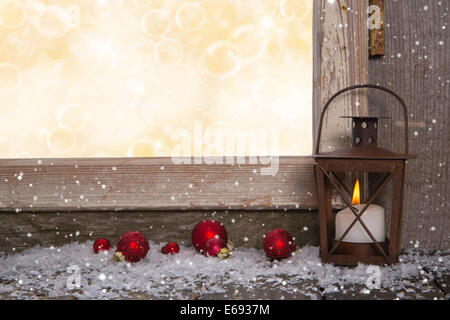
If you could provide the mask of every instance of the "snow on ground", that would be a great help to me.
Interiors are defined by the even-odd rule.
[[[250,288],[262,289],[274,286],[287,293],[299,292],[313,299],[320,298],[310,290],[312,286],[319,287],[328,292],[350,285],[367,285],[369,277],[374,274],[373,270],[364,265],[360,265],[355,268],[345,268],[322,264],[319,257],[319,249],[315,247],[305,247],[288,260],[270,262],[262,250],[237,248],[233,252],[233,257],[223,261],[216,258],[202,256],[191,247],[181,246],[179,255],[164,255],[160,253],[161,244],[150,242],[151,250],[145,259],[137,263],[120,263],[110,260],[115,250],[96,254],[92,250],[93,241],[83,243],[73,243],[51,248],[36,247],[11,255],[0,257],[0,294],[8,294],[17,298],[26,298],[31,293],[42,293],[51,297],[57,297],[69,295],[83,299],[100,299],[125,298],[137,292],[153,297],[180,299],[186,298],[185,292],[201,295],[207,293],[224,293],[227,288],[238,285]],[[381,288],[391,288],[408,279],[413,280],[425,275],[429,280],[436,276],[447,275],[450,269],[450,252],[438,252],[426,255],[416,250],[410,250],[401,256],[401,262],[394,266],[380,268]],[[76,288],[78,278],[80,287]]]

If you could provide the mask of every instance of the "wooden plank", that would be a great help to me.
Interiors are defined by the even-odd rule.
[[[315,0],[314,5],[313,37],[314,47],[314,69],[313,104],[314,134],[317,135],[318,123],[322,109],[328,99],[339,90],[352,85],[366,83],[367,79],[368,52],[367,48],[368,40],[367,15],[368,2],[357,0],[339,1]],[[364,89],[344,95],[333,103],[325,118],[323,142],[321,146],[328,152],[340,147],[349,145],[349,138],[351,131],[351,121],[339,119],[340,115],[363,115],[367,113],[367,103]]]
[[[450,248],[450,221],[449,217],[450,203],[450,128],[449,124],[450,112],[448,105],[450,94],[450,41],[448,3],[439,1],[400,0],[385,2],[386,34],[386,55],[379,59],[370,59],[369,64],[369,78],[371,83],[378,83],[392,89],[405,99],[409,109],[409,120],[414,123],[409,129],[410,153],[419,154],[417,159],[408,161],[406,168],[404,215],[402,238],[402,247],[411,247],[445,249]],[[403,118],[400,106],[387,95],[369,94],[369,100],[375,114],[382,116],[392,116],[393,120],[382,123],[379,142],[381,146],[393,150],[403,151],[402,131],[404,126],[396,126]],[[380,199],[383,205],[390,210],[390,194]]]
[[[385,38],[384,15],[384,0],[370,0],[369,5],[370,10],[369,14],[371,15],[370,25],[372,26],[369,31],[369,57],[383,56],[385,53]]]
[[[229,165],[211,165],[177,164],[186,160],[166,158],[55,159],[22,159],[0,160],[0,211],[29,211],[33,212],[99,210],[203,210],[238,209],[242,210],[315,208],[316,203],[313,167],[314,160],[304,157],[281,157],[279,161],[277,173],[273,176],[262,174],[269,165],[251,164]],[[272,164],[273,168],[278,158],[273,158]]]

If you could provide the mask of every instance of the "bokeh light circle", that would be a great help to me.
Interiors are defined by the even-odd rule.
[[[144,33],[148,36],[152,38],[160,38],[164,36],[169,32],[171,25],[170,20],[168,16],[164,11],[160,10],[151,10],[145,14],[142,18],[141,22],[141,26]]]
[[[270,61],[275,61],[279,59],[282,53],[282,48],[280,44],[277,40],[272,40],[268,42],[267,42],[263,56],[263,59]]]
[[[63,8],[56,6],[49,6],[42,12],[39,18],[38,23],[38,29],[41,35],[49,39],[56,39],[60,38],[65,35],[69,28],[66,13]]]
[[[0,26],[6,28],[13,29],[21,26],[24,22],[26,18],[26,10],[24,5],[22,1],[16,0],[4,0],[0,2]]]
[[[206,20],[206,16],[205,11],[201,5],[195,2],[186,2],[181,5],[177,10],[175,18],[177,24],[182,30],[189,31],[194,31],[200,29],[204,24]]]
[[[312,0],[281,0],[280,5],[280,10],[281,16],[285,19],[289,21],[302,20],[309,16],[310,12],[312,8]]]
[[[129,146],[128,152],[128,156],[131,157],[151,157],[155,155],[155,148],[152,142],[152,141],[145,139],[139,139],[135,141]]]
[[[230,34],[229,39],[236,47],[238,50],[239,56],[242,60],[247,61],[251,61],[256,59],[260,57],[264,52],[267,42],[262,33],[260,29],[253,25],[247,24],[237,28]]]
[[[22,80],[22,76],[19,69],[16,65],[9,63],[0,63],[0,92],[5,92],[10,91],[18,87],[20,84]]]
[[[178,65],[182,61],[183,57],[183,49],[181,45],[178,40],[172,39],[163,39],[155,45],[154,52],[154,58],[160,65],[172,67]]]
[[[5,52],[7,55],[15,57],[25,55],[31,51],[31,46],[30,41],[16,37],[12,36],[8,36],[3,42],[3,48]]]
[[[47,135],[47,146],[55,155],[59,155],[66,154],[71,151],[74,147],[76,143],[76,136],[71,132],[58,126],[50,130]]]
[[[73,104],[70,104],[62,106],[58,113],[58,122],[59,126],[66,130],[73,132],[78,132],[82,130],[86,126],[87,122],[87,116],[85,112],[79,105]]]
[[[206,50],[203,56],[203,61],[206,68],[210,74],[216,77],[224,77],[228,76],[232,74],[238,70],[240,66],[239,54],[238,50],[231,42],[227,41],[218,41],[209,46]]]

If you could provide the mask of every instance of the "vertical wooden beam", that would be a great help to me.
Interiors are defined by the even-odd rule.
[[[367,82],[368,58],[368,37],[367,16],[368,2],[359,0],[338,0],[334,1],[322,0],[314,0],[314,20],[313,24],[314,44],[314,82],[313,103],[314,135],[316,135],[321,111],[326,102],[335,92],[348,86]],[[323,140],[322,144],[326,151],[332,150],[348,144],[349,140],[341,137],[349,137],[351,130],[351,122],[338,119],[342,115],[363,115],[367,113],[367,100],[364,90],[343,96],[335,102],[325,119]]]
[[[369,33],[369,53],[370,57],[383,56],[385,53],[385,26],[384,21],[385,17],[384,12],[384,0],[370,0],[369,5],[369,13],[371,17],[369,21],[370,28]]]

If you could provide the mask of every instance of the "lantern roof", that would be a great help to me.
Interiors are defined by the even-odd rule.
[[[312,155],[314,158],[327,159],[345,159],[380,160],[401,160],[414,159],[418,157],[414,155],[405,156],[405,154],[397,153],[382,148],[374,147],[352,147],[350,146],[327,153],[321,153]]]
[[[345,119],[392,119],[392,117],[384,116],[341,116],[338,118]]]
[[[341,90],[332,96],[325,105],[321,113],[317,138],[316,142],[314,158],[329,159],[351,159],[384,160],[404,160],[417,158],[417,156],[409,154],[408,131],[408,109],[403,99],[391,90],[377,85],[365,84],[348,87]],[[384,91],[394,96],[399,101],[403,108],[404,118],[404,153],[397,153],[381,148],[377,147],[378,137],[379,119],[388,119],[391,117],[355,116],[344,116],[340,118],[352,119],[352,125],[351,146],[343,148],[327,153],[320,152],[320,147],[323,124],[326,112],[332,101],[345,92],[362,88],[369,88]]]

